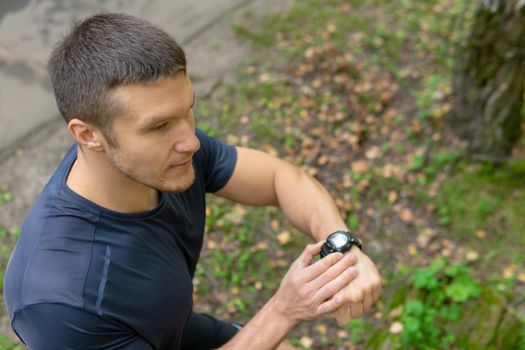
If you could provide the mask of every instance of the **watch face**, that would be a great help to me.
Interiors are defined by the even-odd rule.
[[[342,233],[336,233],[336,234],[330,237],[329,240],[332,245],[333,246],[337,248],[344,247],[348,242],[348,237],[346,234]]]

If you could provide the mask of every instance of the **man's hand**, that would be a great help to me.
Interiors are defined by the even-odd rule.
[[[345,299],[342,295],[336,295],[356,277],[356,268],[352,265],[356,264],[356,257],[354,253],[343,255],[339,253],[331,254],[311,265],[313,258],[320,252],[323,242],[316,243],[308,245],[300,256],[292,265],[283,279],[279,288],[273,298],[273,304],[279,313],[292,324],[296,324],[301,321],[317,319],[324,314],[334,311],[342,305]]]
[[[333,298],[343,298],[343,305],[338,308],[334,313],[337,320],[340,325],[346,325],[353,318],[359,318],[364,312],[368,312],[377,301],[381,292],[381,278],[375,265],[368,256],[361,252],[355,245],[347,255],[354,254],[357,256],[357,262],[354,267],[357,269],[357,277],[353,280]]]

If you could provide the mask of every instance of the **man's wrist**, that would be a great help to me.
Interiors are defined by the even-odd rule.
[[[286,335],[301,321],[290,318],[286,311],[282,308],[275,295],[268,301],[268,302],[265,306],[270,317],[269,317],[274,325],[279,326],[278,328],[286,331]]]
[[[315,234],[312,234],[313,237],[315,241],[324,241],[331,234],[337,231],[349,231],[347,227],[344,225],[335,225],[331,226],[326,226],[322,228],[316,230]]]

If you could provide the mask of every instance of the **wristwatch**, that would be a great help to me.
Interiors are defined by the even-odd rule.
[[[339,252],[343,253],[351,249],[351,247],[355,245],[362,249],[362,245],[357,235],[349,231],[335,231],[327,237],[325,242],[322,247],[320,254],[321,258],[322,258],[331,253]]]

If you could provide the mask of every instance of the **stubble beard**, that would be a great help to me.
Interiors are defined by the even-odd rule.
[[[191,167],[188,171],[181,176],[171,181],[166,178],[165,174],[160,174],[150,170],[134,167],[127,165],[122,156],[117,153],[119,152],[107,152],[108,159],[122,175],[133,181],[161,192],[173,192],[178,193],[186,191],[195,181],[195,171],[192,164]]]

